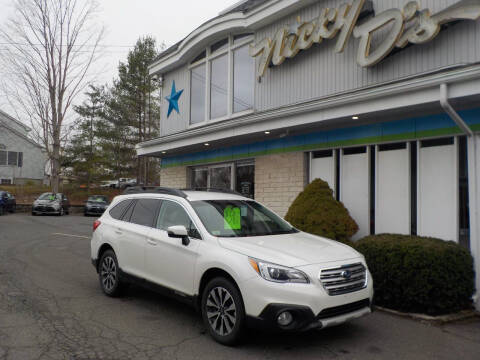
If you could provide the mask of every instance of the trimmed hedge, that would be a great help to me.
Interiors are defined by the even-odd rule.
[[[286,215],[285,219],[295,227],[303,231],[320,236],[350,244],[350,239],[358,230],[358,226],[342,203],[336,200],[333,196],[333,191],[329,188],[328,183],[320,179],[316,179],[311,183],[299,194],[290,207]]]
[[[440,315],[454,312],[471,307],[471,298],[474,292],[474,280],[473,259],[469,252],[458,244],[437,239],[401,235],[384,234],[365,237],[355,244],[356,249],[364,255],[373,278],[375,293],[375,303],[381,306],[405,312],[420,313],[431,315]]]

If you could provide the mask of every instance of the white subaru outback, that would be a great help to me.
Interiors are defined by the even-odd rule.
[[[213,338],[222,344],[233,344],[238,341],[247,325],[286,331],[294,331],[333,326],[370,313],[373,293],[372,281],[364,257],[353,249],[338,242],[301,232],[260,204],[248,198],[235,194],[216,191],[184,191],[166,188],[137,188],[126,189],[125,195],[116,197],[105,213],[95,222],[91,245],[91,259],[99,275],[100,286],[107,296],[118,296],[124,284],[134,282],[189,302],[201,312],[206,327]]]

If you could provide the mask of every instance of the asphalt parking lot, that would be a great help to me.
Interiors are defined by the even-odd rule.
[[[478,359],[480,352],[480,320],[471,320],[442,326],[426,324],[379,312],[339,327],[299,334],[266,334],[250,331],[243,345],[235,348],[224,347],[212,341],[205,332],[200,317],[189,307],[140,288],[131,287],[122,299],[111,299],[101,294],[96,274],[90,262],[89,237],[94,219],[76,215],[61,217],[44,216],[34,217],[24,214],[0,216],[0,359],[217,359],[345,359]]]

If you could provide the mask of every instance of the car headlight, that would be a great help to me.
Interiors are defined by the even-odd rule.
[[[53,207],[58,209],[59,207],[60,209],[60,204],[58,203],[53,203]]]
[[[310,282],[307,275],[303,272],[296,269],[274,264],[251,258],[249,258],[249,262],[253,269],[263,278],[268,281],[284,283],[308,283]]]

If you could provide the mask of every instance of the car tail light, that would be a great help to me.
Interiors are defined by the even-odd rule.
[[[101,222],[99,220],[95,220],[93,224],[93,231],[94,231],[100,226]]]

